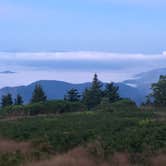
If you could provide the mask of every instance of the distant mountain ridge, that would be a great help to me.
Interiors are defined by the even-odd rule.
[[[152,70],[148,72],[146,72],[135,75],[135,78],[133,79],[127,80],[122,83],[130,84],[133,84],[137,86],[138,87],[142,85],[143,84],[151,84],[157,82],[159,79],[160,75],[166,75],[166,68],[160,68],[162,69],[158,69]]]
[[[0,89],[0,96],[5,95],[3,94],[11,93],[13,97],[16,97],[17,94],[23,95],[22,96],[24,100],[26,104],[27,103],[29,102],[36,84],[40,84],[43,88],[45,92],[48,97],[48,99],[63,99],[64,95],[67,91],[68,90],[73,87],[73,88],[77,88],[80,91],[84,91],[82,90],[91,85],[88,84],[90,83],[78,84],[72,84],[61,81],[45,80],[40,80],[42,81],[38,81],[26,86],[11,87],[7,87]]]
[[[7,71],[0,71],[0,74],[12,74],[17,73],[9,70],[5,70]]]
[[[33,83],[27,86],[9,87],[7,87],[0,89],[0,96],[5,95],[3,94],[11,93],[13,97],[16,97],[17,93],[18,94],[22,95],[25,102],[26,103],[28,103],[30,101],[32,94],[33,91],[36,84],[40,84],[43,88],[49,100],[50,99],[63,99],[67,91],[72,88],[76,88],[81,93],[87,88],[91,86],[91,83],[73,84],[61,81],[47,80],[42,80]],[[142,100],[142,96],[143,97],[139,91],[135,88],[128,86],[122,83],[118,83],[115,85],[119,86],[119,92],[121,96],[121,97],[130,98],[138,102],[139,104]]]
[[[0,96],[5,95],[3,94],[11,93],[14,98],[15,98],[17,94],[18,94],[22,95],[25,102],[26,104],[30,101],[32,94],[33,91],[36,84],[41,84],[49,100],[50,99],[63,99],[67,91],[72,88],[76,88],[81,93],[87,88],[91,86],[91,83],[88,83],[74,84],[62,81],[50,80],[40,80],[42,81],[38,81],[26,86],[11,87],[7,87],[0,89]],[[152,83],[154,83],[158,81],[160,75],[166,75],[166,70],[165,68],[163,69],[158,69],[143,73],[138,74],[134,79],[127,80],[123,82],[119,83],[115,83],[115,85],[119,86],[119,90],[120,96],[125,98],[129,98],[133,100],[138,104],[140,104],[144,101],[146,96],[151,92],[150,88]]]
[[[132,86],[136,88],[140,91],[142,91],[142,92],[145,96],[149,94],[151,91],[151,86],[152,84],[157,82],[158,81],[160,76],[162,75],[166,75],[166,68],[159,68],[161,69],[150,70],[152,71],[141,73],[136,75],[134,79],[127,80],[123,82],[124,84]]]

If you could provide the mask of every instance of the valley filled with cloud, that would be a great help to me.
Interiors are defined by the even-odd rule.
[[[51,79],[66,81],[74,83],[78,83],[91,81],[92,77],[94,73],[98,73],[101,80],[106,82],[113,81],[117,82],[125,80],[133,77],[137,74],[143,72],[158,68],[162,68],[166,67],[166,55],[164,52],[160,54],[128,54],[105,52],[14,52],[0,52],[0,72],[9,71],[12,73],[0,73],[2,80],[0,84],[0,87],[7,86],[13,86],[26,85],[32,82],[39,80],[53,80]]]

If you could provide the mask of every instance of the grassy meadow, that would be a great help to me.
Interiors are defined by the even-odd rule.
[[[41,114],[33,116],[28,115],[20,116],[10,116],[10,118],[2,114],[0,122],[0,149],[5,149],[0,151],[0,166],[19,166],[39,164],[39,166],[44,162],[46,162],[48,166],[52,166],[56,162],[57,166],[68,166],[71,161],[71,166],[74,166],[78,162],[82,163],[85,160],[87,166],[101,165],[105,164],[109,166],[114,165],[138,165],[155,165],[154,156],[159,156],[158,160],[162,160],[166,165],[164,158],[166,150],[166,113],[163,108],[161,110],[155,111],[149,108],[143,108],[141,109],[130,103],[126,104],[126,102],[118,102],[113,105],[111,109],[105,109],[100,106],[95,110],[87,111],[85,110],[80,112],[78,111],[60,114],[60,113]],[[72,158],[77,158],[72,156],[74,155],[81,154],[77,159],[80,161],[73,161]],[[62,158],[67,158],[69,160],[65,165],[65,159]],[[5,142],[7,146],[4,148]]]

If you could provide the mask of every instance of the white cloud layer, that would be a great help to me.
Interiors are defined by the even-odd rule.
[[[131,60],[166,60],[166,53],[165,51],[161,54],[154,54],[150,55],[142,54],[125,54],[119,53],[101,52],[22,52],[14,53],[4,52],[0,52],[0,60],[31,60],[35,61],[56,60],[68,60],[68,61],[72,60],[77,60],[102,61],[109,61],[118,60],[122,61]]]
[[[135,54],[125,54],[105,52],[44,52],[30,52],[18,53],[0,52],[0,71],[4,71],[8,70],[17,72],[12,74],[0,74],[1,78],[0,87],[8,86],[12,86],[25,85],[38,80],[61,80],[74,83],[90,81],[96,71],[99,75],[99,78],[103,81],[122,81],[130,78],[134,75],[139,73],[153,69],[166,67],[166,53],[165,51],[162,53],[157,55]]]

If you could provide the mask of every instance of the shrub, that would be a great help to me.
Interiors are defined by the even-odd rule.
[[[24,159],[23,155],[18,151],[14,153],[8,153],[0,154],[0,165],[3,166],[20,166]]]
[[[25,110],[23,111],[27,111],[29,114],[30,115],[34,116],[33,115],[43,114],[47,112],[46,108],[44,104],[45,103],[40,102],[38,103],[30,104],[26,106],[25,105]]]
[[[131,111],[138,110],[138,108],[135,102],[128,99],[125,99],[118,101],[114,103],[112,103],[112,109],[115,111],[123,110],[122,111],[124,110],[125,111]]]
[[[2,115],[15,116],[23,116],[28,114],[28,113],[25,108],[25,106],[21,105],[12,105],[14,106],[9,106],[2,109],[1,108],[1,113]]]
[[[48,110],[48,112],[53,113],[58,113],[73,112],[80,112],[86,110],[86,108],[82,103],[78,102],[72,102],[60,100],[58,101],[48,101],[45,105]]]
[[[112,106],[112,104],[110,103],[108,98],[103,98],[101,102],[95,109],[101,111],[112,112],[113,111]]]
[[[60,100],[55,100],[51,101],[50,101],[35,103],[31,104],[22,106],[20,104],[18,107],[18,105],[6,107],[5,108],[1,110],[1,115],[16,116],[23,116],[30,115],[32,116],[40,114],[55,114],[71,112],[80,112],[86,110],[86,108],[82,103],[78,102],[72,102]]]

